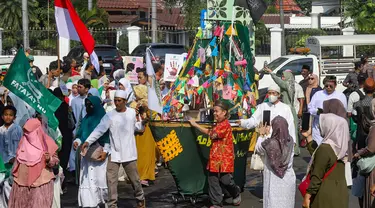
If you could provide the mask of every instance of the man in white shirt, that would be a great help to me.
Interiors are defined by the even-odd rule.
[[[312,117],[313,115],[312,134],[313,140],[317,143],[318,147],[320,145],[323,139],[320,133],[319,124],[319,112],[323,110],[323,102],[327,100],[333,99],[337,99],[340,100],[346,110],[347,108],[347,100],[345,95],[341,92],[336,91],[335,89],[337,85],[336,78],[335,76],[327,76],[324,80],[324,90],[319,91],[315,93],[311,100],[311,101],[308,106],[308,109],[311,115]]]
[[[242,119],[236,123],[239,123],[241,127],[245,128],[250,129],[256,128],[263,120],[263,112],[266,110],[270,111],[270,117],[271,123],[276,116],[280,116],[286,119],[288,123],[288,128],[290,136],[292,137],[295,144],[296,144],[295,126],[292,112],[290,107],[280,101],[280,89],[278,85],[274,84],[268,88],[268,96],[269,101],[258,105],[256,110],[254,114],[248,119]],[[266,124],[269,125],[271,124]]]
[[[124,167],[126,173],[135,191],[135,196],[137,200],[137,207],[141,208],[145,207],[145,199],[137,168],[137,151],[134,133],[136,131],[143,131],[144,127],[143,122],[137,119],[136,111],[134,109],[126,107],[127,99],[128,96],[126,92],[122,90],[116,90],[114,102],[116,106],[116,109],[109,112],[104,116],[99,124],[96,128],[90,135],[82,146],[83,151],[87,148],[103,135],[108,129],[110,132],[110,149],[107,167],[107,183],[109,191],[109,197],[108,207],[113,208],[117,208],[118,193],[117,195],[118,175],[120,164]]]
[[[39,80],[39,82],[43,84],[46,88],[51,88],[52,90],[60,86],[60,83],[63,83],[62,79],[61,81],[62,74],[62,70],[59,68],[58,61],[54,61],[50,63],[48,73],[41,76]]]
[[[366,78],[363,74],[359,74],[358,77],[358,81],[359,89],[351,93],[348,100],[348,105],[347,112],[349,117],[351,117],[353,112],[356,110],[353,108],[355,103],[359,101],[361,97],[365,97],[365,93],[366,94],[363,89]]]

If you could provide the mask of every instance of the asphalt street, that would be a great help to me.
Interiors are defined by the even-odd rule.
[[[146,204],[148,208],[173,208],[171,207],[179,208],[208,207],[208,200],[206,196],[197,199],[197,201],[194,206],[188,198],[185,202],[179,202],[177,205],[173,204],[172,193],[176,192],[176,188],[175,183],[171,175],[167,169],[161,168],[155,182],[152,186],[144,188],[146,199]],[[260,201],[262,194],[262,178],[260,172],[250,171],[248,167],[247,172],[247,181],[244,192],[242,194],[242,202],[239,208],[261,208],[264,206]],[[132,186],[124,182],[120,182],[119,189],[119,208],[130,208],[135,207],[136,202],[133,196]],[[309,159],[309,155],[307,151],[303,150],[300,156],[294,158],[294,168],[297,178],[297,184],[299,184],[301,179],[304,177]],[[68,193],[64,194],[61,199],[63,208],[72,208],[78,207],[77,196],[77,186],[70,185],[68,189]],[[296,193],[296,208],[302,208],[302,198],[298,190]],[[350,208],[359,208],[356,198],[350,195]],[[225,208],[234,207],[230,205],[226,205]],[[249,157],[248,161],[250,161]]]

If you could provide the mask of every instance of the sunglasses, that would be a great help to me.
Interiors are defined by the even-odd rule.
[[[335,87],[332,85],[327,84],[326,83],[325,88],[329,88],[333,89]]]

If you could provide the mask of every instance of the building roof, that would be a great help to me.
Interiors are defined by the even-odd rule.
[[[289,13],[298,13],[302,12],[301,8],[298,5],[295,1],[296,0],[282,0],[283,2],[283,8],[284,12]],[[280,10],[279,1],[281,0],[276,0],[275,5],[278,10]]]
[[[129,23],[134,21],[139,17],[136,15],[109,15],[109,19],[108,19],[110,23]]]
[[[145,0],[98,0],[97,3],[98,7],[101,8],[108,10],[113,9],[146,9],[151,8],[151,1]],[[164,7],[164,2],[161,0],[157,0],[157,5],[158,9],[163,9]]]
[[[181,13],[181,9],[179,8],[172,8],[171,10],[160,13],[157,14],[158,25],[165,26],[183,27],[184,25],[184,17]]]
[[[280,24],[280,15],[278,14],[264,14],[261,18],[266,25],[269,24]],[[291,15],[289,15],[285,14],[284,17],[284,24],[290,24],[290,19]]]

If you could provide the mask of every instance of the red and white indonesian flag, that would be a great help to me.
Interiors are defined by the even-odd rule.
[[[70,0],[55,0],[55,16],[57,28],[60,37],[63,37],[72,40],[80,41],[87,52],[90,56],[90,60],[95,67],[98,73],[100,69],[99,66],[99,61],[97,56],[94,50],[95,45],[95,41],[88,30],[85,25],[81,20],[74,8]]]

